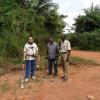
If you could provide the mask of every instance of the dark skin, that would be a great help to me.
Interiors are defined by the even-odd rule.
[[[69,61],[71,51],[69,49],[68,51],[68,55],[66,61]]]
[[[49,39],[50,44],[52,44],[54,42],[52,38]]]
[[[51,38],[49,38],[49,43],[52,44],[53,44],[53,39]],[[45,58],[48,58],[48,48],[47,51],[47,57]]]
[[[68,50],[68,53],[66,61],[68,62],[70,57],[71,50]],[[63,43],[65,41],[65,37],[63,37],[61,39]]]
[[[49,38],[49,43],[52,44],[53,44],[54,40],[53,42],[53,38]],[[59,54],[59,50],[57,48],[56,52],[57,50],[57,56]],[[48,48],[47,50],[47,58],[48,56]]]

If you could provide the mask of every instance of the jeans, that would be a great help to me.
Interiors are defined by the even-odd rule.
[[[31,78],[29,77],[34,76],[35,72],[36,64],[36,60],[27,60],[26,63],[26,78]]]
[[[55,59],[48,59],[48,74],[52,74],[52,70],[54,65],[54,76],[57,76],[58,71],[57,68],[57,60]]]

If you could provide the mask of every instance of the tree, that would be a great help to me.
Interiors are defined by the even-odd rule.
[[[0,51],[1,56],[5,56],[12,59],[18,58],[16,59],[22,59],[19,57],[23,54],[22,53],[23,46],[27,39],[29,35],[32,35],[34,39],[35,42],[38,43],[39,48],[42,53],[42,55],[45,49],[45,43],[43,43],[46,39],[47,38],[52,35],[56,35],[56,33],[61,33],[63,29],[65,26],[65,24],[62,17],[58,14],[57,9],[57,4],[52,3],[52,0],[0,0],[0,48],[2,48]],[[13,52],[14,50],[14,54]]]
[[[82,33],[83,32],[91,32],[95,30],[95,29],[99,29],[100,27],[100,6],[98,5],[94,7],[93,4],[92,4],[90,8],[86,9],[84,9],[84,11],[85,15],[79,15],[75,20],[75,25],[74,23],[75,29],[75,31],[78,32]]]

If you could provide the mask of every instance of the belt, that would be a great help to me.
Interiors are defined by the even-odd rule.
[[[30,55],[26,54],[27,57],[34,57],[34,55]]]
[[[61,54],[64,54],[68,52],[66,52],[61,52]]]

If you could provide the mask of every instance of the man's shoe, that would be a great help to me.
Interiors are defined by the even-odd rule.
[[[28,82],[30,80],[27,78],[26,77],[25,82]]]
[[[55,79],[53,78],[51,78],[51,82],[55,82]]]
[[[32,79],[35,80],[37,78],[34,76],[32,76]]]
[[[56,73],[54,73],[54,77],[57,77],[58,74]]]
[[[68,77],[64,76],[63,79],[64,82],[68,80]]]
[[[48,77],[50,75],[52,75],[52,73],[48,73]]]

